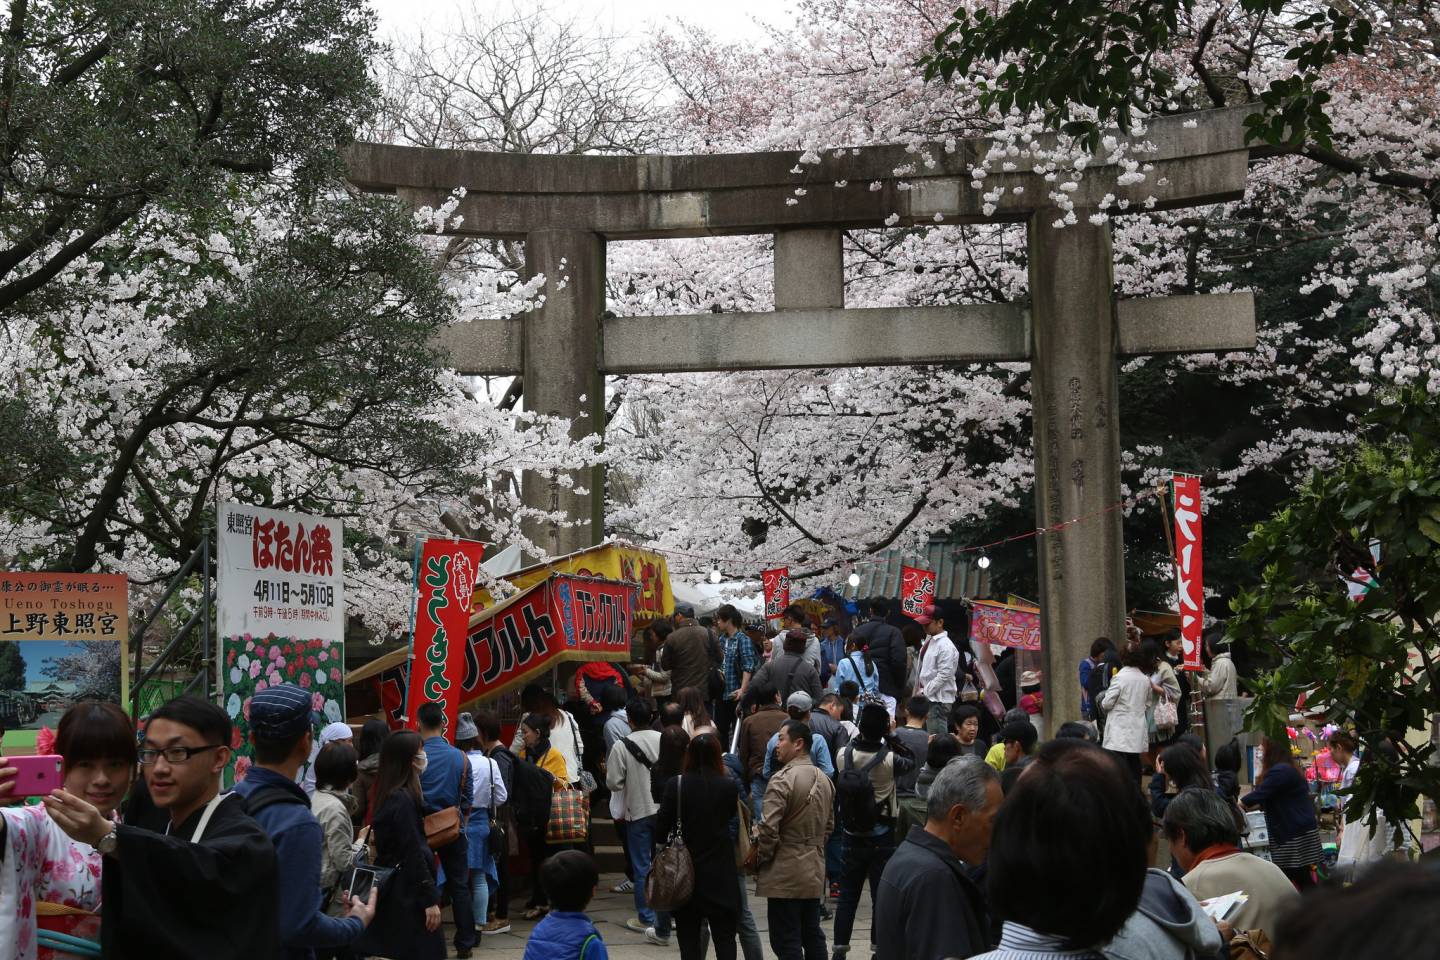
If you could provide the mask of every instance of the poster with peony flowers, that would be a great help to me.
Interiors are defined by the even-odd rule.
[[[234,503],[222,504],[218,524],[218,557],[217,621],[221,644],[218,668],[221,701],[234,726],[231,745],[235,754],[225,776],[227,785],[244,778],[252,761],[249,741],[249,703],[256,692],[278,684],[294,684],[312,696],[317,737],[324,723],[343,720],[345,618],[342,525],[338,520]],[[302,784],[308,772],[308,762],[299,774]]]
[[[233,724],[232,742],[233,757],[224,782],[229,785],[245,777],[251,763],[252,749],[249,743],[249,709],[251,698],[259,691],[278,684],[293,684],[311,693],[316,737],[325,723],[344,720],[344,693],[343,642],[272,636],[260,639],[243,635],[222,638],[221,661],[223,705]],[[302,782],[309,764],[299,772]]]

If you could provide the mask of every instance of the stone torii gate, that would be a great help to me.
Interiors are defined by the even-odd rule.
[[[1236,200],[1244,193],[1248,156],[1241,107],[1160,119],[1150,124],[1143,161],[1153,166],[1142,183],[1122,187],[1118,166],[1092,165],[1071,195],[1079,223],[1058,229],[1049,184],[1026,158],[1015,158],[1015,171],[990,173],[983,186],[1006,188],[989,212],[969,173],[989,152],[989,140],[959,142],[953,152],[933,150],[935,165],[898,177],[894,171],[917,157],[894,145],[827,152],[819,164],[804,166],[805,199],[787,205],[800,181],[796,152],[682,156],[579,156],[523,155],[357,144],[349,152],[349,179],[362,190],[395,194],[410,204],[438,207],[456,187],[465,187],[458,235],[524,240],[527,276],[546,275],[543,306],[521,318],[470,321],[449,327],[442,339],[459,373],[522,376],[527,409],[575,419],[577,433],[603,426],[605,374],[1014,361],[1031,362],[1038,527],[1096,513],[1120,500],[1117,358],[1147,354],[1244,350],[1255,347],[1254,304],[1249,293],[1115,300],[1110,229],[1087,220],[1108,193],[1137,211],[1148,197],[1160,210]],[[935,223],[937,214],[946,225],[1004,221],[1027,224],[1030,302],[924,307],[845,309],[842,230]],[[607,240],[773,233],[775,312],[606,318],[604,284]],[[1051,724],[1080,716],[1076,666],[1096,636],[1123,637],[1124,595],[1122,513],[1113,511],[1043,538],[1039,558],[1047,718]],[[584,494],[527,477],[521,482],[526,503],[563,511],[581,525],[531,533],[560,555],[593,544],[603,536],[603,484],[587,476]]]

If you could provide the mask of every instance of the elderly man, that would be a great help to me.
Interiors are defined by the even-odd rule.
[[[1299,894],[1281,869],[1269,862],[1238,850],[1239,836],[1234,809],[1211,789],[1191,788],[1183,791],[1171,801],[1165,812],[1164,827],[1171,851],[1184,874],[1183,883],[1200,900],[1239,891],[1249,898],[1226,919],[1236,930],[1261,929],[1273,936],[1278,919],[1299,901]]]
[[[990,924],[982,892],[970,875],[984,861],[990,845],[992,822],[1003,801],[998,774],[978,756],[961,756],[947,763],[930,786],[926,802],[927,821],[923,829],[911,829],[890,858],[882,874],[874,909],[874,933],[877,960],[938,960],[949,957],[968,957],[990,948]]]

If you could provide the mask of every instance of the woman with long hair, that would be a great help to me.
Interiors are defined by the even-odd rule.
[[[854,635],[846,643],[846,655],[839,663],[831,680],[832,689],[838,692],[841,684],[848,680],[855,682],[861,692],[873,695],[879,695],[879,670],[873,660],[868,647],[860,636]]]
[[[412,730],[390,732],[381,746],[376,772],[372,824],[377,866],[394,867],[397,871],[381,890],[375,919],[356,944],[357,953],[382,955],[397,960],[439,960],[446,955],[434,861],[426,842],[423,824],[420,776],[428,762],[420,735]]]
[[[692,738],[706,733],[715,734],[717,730],[705,704],[703,693],[697,687],[683,687],[679,692],[677,700],[684,712],[682,726]]]
[[[1314,868],[1323,856],[1314,807],[1305,777],[1297,768],[1288,738],[1278,738],[1262,737],[1263,763],[1254,790],[1239,800],[1245,809],[1263,809],[1270,843],[1271,859],[1300,890],[1315,885]]]
[[[44,805],[0,808],[0,930],[0,957],[34,960],[41,927],[37,917],[37,904],[62,907],[61,916],[46,916],[44,928],[94,942],[99,955],[102,855],[88,844],[71,839],[48,814]],[[60,719],[51,750],[62,758],[63,790],[95,806],[105,818],[112,818],[131,785],[137,761],[136,729],[124,711],[112,702],[86,701],[70,707]],[[0,757],[0,803],[10,803],[15,773],[5,759]]]
[[[702,953],[702,924],[708,924],[718,960],[734,960],[736,953],[736,931],[741,905],[735,846],[729,827],[736,811],[739,793],[736,783],[725,771],[720,743],[712,733],[702,733],[689,740],[685,753],[682,773],[667,782],[657,821],[657,841],[668,838],[678,825],[694,867],[694,893],[688,903],[673,912],[682,960],[700,960]]]
[[[357,776],[350,791],[354,801],[352,808],[352,818],[357,831],[369,822],[375,781],[381,746],[390,732],[388,724],[382,719],[372,718],[365,721],[355,742],[358,757]]]

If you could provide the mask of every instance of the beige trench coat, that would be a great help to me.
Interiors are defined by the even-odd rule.
[[[827,835],[834,829],[834,786],[806,753],[792,760],[771,776],[762,802],[762,819],[757,836],[757,895],[769,898],[817,899],[825,894],[824,847]]]

